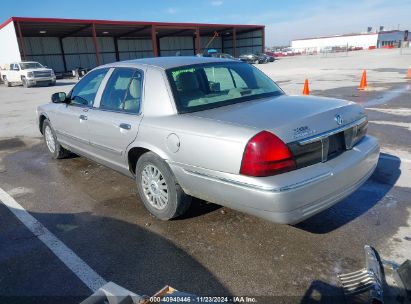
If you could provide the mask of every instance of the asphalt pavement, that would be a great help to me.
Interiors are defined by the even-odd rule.
[[[411,203],[411,81],[405,80],[399,82],[371,84],[369,91],[359,92],[355,86],[345,86],[313,91],[315,95],[343,98],[355,101],[366,107],[370,122],[369,133],[380,140],[382,153],[375,173],[358,191],[331,208],[295,226],[273,224],[239,212],[195,199],[188,213],[183,217],[166,223],[150,216],[137,196],[134,181],[83,157],[74,156],[64,160],[53,160],[47,152],[39,133],[22,122],[20,127],[12,129],[16,136],[6,136],[4,128],[0,142],[0,187],[18,204],[13,207],[0,203],[0,302],[76,303],[93,293],[87,281],[78,277],[81,270],[69,268],[62,257],[58,255],[42,240],[42,236],[52,235],[86,265],[107,282],[111,281],[138,294],[152,295],[166,285],[192,294],[214,296],[227,295],[270,296],[263,299],[267,302],[323,302],[328,299],[332,303],[345,302],[336,277],[337,273],[353,271],[364,266],[364,244],[374,246],[383,258],[400,263],[411,255],[410,207]],[[0,87],[0,117],[11,111],[7,89]],[[16,215],[21,213],[33,216],[40,228],[33,233]],[[31,88],[33,93],[24,97],[30,99],[45,95],[46,88]],[[25,89],[16,87],[13,92],[26,94]],[[17,113],[10,123],[19,119]],[[22,97],[18,107],[25,101]]]

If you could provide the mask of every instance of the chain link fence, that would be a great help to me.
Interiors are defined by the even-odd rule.
[[[348,45],[343,45],[341,46],[327,46],[322,48],[319,53],[320,53],[322,57],[343,57],[348,56],[348,52],[350,49]]]
[[[411,55],[411,41],[406,41],[402,43],[400,48],[399,49],[400,54],[403,55]]]

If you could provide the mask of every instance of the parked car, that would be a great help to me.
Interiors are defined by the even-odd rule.
[[[257,55],[263,58],[264,62],[265,63],[272,62],[276,59],[272,56],[270,56],[265,53],[258,53]]]
[[[235,60],[239,60],[237,59],[231,55],[226,53],[215,53],[211,55],[211,57],[218,58],[228,59]]]
[[[184,213],[190,205],[192,196],[260,217],[276,223],[297,223],[331,206],[352,193],[365,182],[375,169],[379,156],[379,146],[376,139],[366,134],[368,121],[363,108],[353,102],[336,99],[305,96],[288,96],[267,76],[253,66],[239,61],[202,57],[184,57],[151,58],[113,63],[96,68],[84,76],[68,94],[61,92],[52,95],[52,103],[42,105],[37,108],[38,125],[51,156],[57,159],[67,156],[70,151],[89,158],[120,172],[134,179],[142,202],[153,215],[164,220],[172,219]]]
[[[8,69],[2,70],[1,75],[3,81],[6,86],[9,87],[14,84],[22,84],[25,88],[35,86],[40,84],[55,85],[56,81],[56,77],[53,70],[45,67],[37,62],[16,62],[8,65]]]
[[[273,53],[271,52],[266,52],[265,54],[268,58],[268,62],[274,62],[276,59]]]
[[[230,54],[218,52],[210,52],[210,50],[208,50],[202,54],[200,55],[203,57],[210,57],[219,58],[235,60],[239,60]]]
[[[267,58],[264,56],[263,56],[256,54],[244,54],[239,56],[239,59],[242,61],[253,64],[258,64],[265,63],[267,62]]]

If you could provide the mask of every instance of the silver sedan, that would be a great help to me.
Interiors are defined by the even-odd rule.
[[[62,92],[53,94],[52,102],[38,107],[37,114],[39,127],[49,151],[54,158],[63,158],[71,152],[84,156],[135,179],[141,200],[149,211],[158,218],[168,220],[183,214],[190,205],[192,196],[263,218],[276,223],[297,223],[331,206],[349,195],[364,183],[375,169],[379,155],[379,146],[376,139],[366,134],[368,122],[363,108],[352,102],[341,100],[316,97],[287,96],[272,80],[252,65],[238,61],[199,57],[161,57],[114,63],[98,67],[90,72],[67,94]]]

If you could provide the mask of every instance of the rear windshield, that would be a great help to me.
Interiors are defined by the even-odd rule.
[[[176,105],[179,113],[184,113],[204,110],[246,101],[254,100],[260,98],[282,95],[283,91],[267,76],[255,67],[246,63],[236,62],[219,62],[180,67],[167,70],[167,74],[173,93]]]

